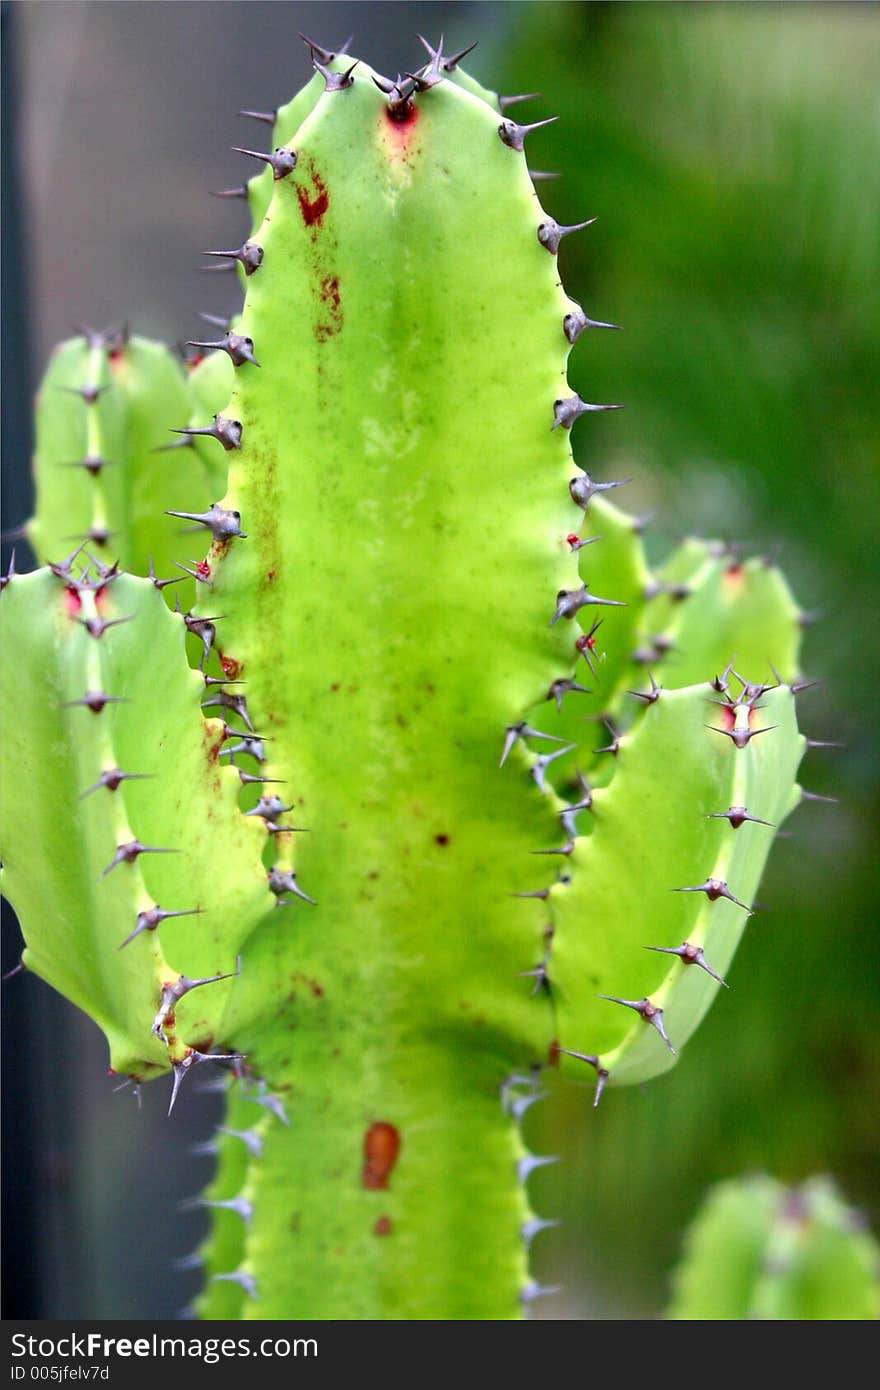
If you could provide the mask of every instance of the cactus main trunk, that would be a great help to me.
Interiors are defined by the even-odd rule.
[[[2,605],[11,636],[53,682],[21,720],[22,750],[8,741],[9,768],[26,765],[42,796],[7,832],[5,888],[23,919],[25,958],[106,1027],[114,1064],[138,1081],[173,1068],[172,1102],[191,1065],[219,1052],[247,1085],[232,1096],[206,1203],[213,1212],[202,1317],[505,1318],[542,1291],[528,1282],[527,1241],[543,1226],[531,1215],[524,1183],[540,1160],[524,1152],[518,1120],[537,1097],[541,1066],[637,1082],[674,1060],[722,984],[745,921],[774,830],[796,803],[798,611],[779,573],[689,543],[656,579],[648,568],[634,524],[597,494],[619,484],[574,474],[570,430],[579,415],[605,409],[572,396],[565,375],[566,355],[589,320],[560,287],[556,258],[561,229],[538,204],[522,148],[527,129],[501,118],[498,101],[433,53],[417,92],[317,60],[318,79],[280,113],[269,165],[249,193],[259,223],[236,255],[247,288],[242,316],[188,381],[187,418],[162,421],[183,439],[195,497],[174,496],[165,557],[196,580],[196,606],[181,616],[204,692],[183,660],[184,630],[147,584],[98,564],[86,550],[18,588]],[[168,362],[140,345],[68,349],[56,365],[73,397],[88,458],[111,436],[123,459],[127,397],[94,395],[93,385],[148,372],[151,393],[168,374]],[[144,420],[127,430],[135,472],[147,468],[149,489],[121,477],[111,495],[135,558],[152,537],[143,509],[156,478]],[[38,852],[44,807],[66,807],[67,858],[47,872]],[[103,494],[76,472],[78,524],[92,529],[110,518]],[[57,543],[64,507],[49,504],[45,483],[32,533],[46,549]],[[62,427],[46,395],[41,476],[63,458]],[[78,726],[56,692],[82,699],[101,685],[108,707],[74,708]],[[176,528],[191,521],[214,538],[206,557]],[[107,892],[89,873],[126,847]],[[96,783],[99,797],[119,796],[77,815],[77,797]],[[131,775],[118,789],[100,780],[123,767]],[[46,758],[78,735],[75,757]]]

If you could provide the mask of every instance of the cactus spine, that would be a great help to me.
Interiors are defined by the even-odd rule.
[[[540,1067],[595,1068],[599,1087],[642,1080],[670,1065],[722,985],[777,826],[801,797],[795,778],[805,743],[797,728],[798,610],[777,570],[694,541],[653,576],[635,524],[600,495],[611,488],[575,466],[569,441],[579,416],[613,408],[584,402],[566,386],[565,357],[590,320],[559,286],[555,251],[567,231],[541,210],[522,149],[529,131],[437,50],[416,80],[390,84],[362,63],[316,52],[316,77],[279,116],[265,168],[248,190],[256,226],[231,252],[247,291],[240,320],[199,345],[217,350],[175,389],[181,449],[146,457],[155,417],[125,434],[126,402],[110,390],[71,401],[81,415],[43,422],[37,459],[61,458],[68,429],[87,431],[74,448],[102,451],[94,420],[128,459],[112,518],[142,574],[160,543],[139,499],[158,487],[157,457],[173,460],[176,493],[162,497],[168,563],[189,569],[182,623],[152,591],[165,581],[121,577],[87,550],[6,587],[4,623],[52,683],[7,746],[12,768],[26,763],[41,793],[5,846],[4,884],[26,934],[25,962],[92,1014],[109,1035],[113,1067],[138,1081],[171,1068],[174,1099],[190,1067],[216,1054],[243,1077],[218,1140],[218,1173],[202,1200],[213,1212],[202,1317],[513,1317],[541,1290],[528,1280],[527,1243],[539,1230],[525,1186],[540,1157],[525,1152],[517,1121],[540,1094]],[[106,343],[64,349],[65,386],[110,387]],[[64,853],[46,867],[35,858],[46,808],[67,807]],[[59,505],[44,485],[32,534],[43,559],[60,539]],[[111,499],[96,493],[77,515],[83,536],[111,521]],[[180,523],[201,527],[210,547],[197,563]]]

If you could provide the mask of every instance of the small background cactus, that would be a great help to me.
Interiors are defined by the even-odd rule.
[[[656,1162],[657,1154],[657,1145],[650,1143],[648,1138],[653,1122],[652,1115],[657,1114],[659,1124],[668,1129],[670,1113],[677,1122],[671,1127],[681,1129],[681,1115],[676,1116],[676,1110],[674,1096],[670,1099],[669,1086],[677,1085],[682,1095],[682,1111],[686,1105],[689,1112],[692,1106],[698,1118],[698,1123],[702,1124],[705,1118],[707,1106],[711,1108],[716,1105],[722,1110],[722,1104],[719,1094],[719,1088],[721,1081],[716,1069],[714,1073],[710,1072],[712,1085],[712,1093],[702,1098],[702,1106],[695,1104],[694,1095],[694,1079],[692,1074],[689,1083],[685,1083],[680,1077],[670,1081],[661,1098],[658,1094],[656,1099],[650,1097],[642,1104],[638,1111],[632,1110],[634,1128],[626,1136],[622,1147],[627,1156],[627,1162],[638,1168],[638,1156],[640,1146],[644,1145],[647,1151],[652,1151],[652,1162]],[[601,355],[593,351],[590,357],[590,369],[592,380],[596,379],[595,374],[604,372],[609,383],[613,382],[614,378],[613,370],[608,363],[602,364],[600,360]],[[604,1172],[609,1171],[613,1165],[609,1164],[598,1164],[591,1162],[590,1167],[594,1170],[598,1167],[600,1173],[598,1187],[602,1186]],[[750,979],[760,978],[762,968],[770,969],[764,965],[764,958],[763,954],[755,963],[757,967]],[[634,308],[627,319],[628,331],[631,333],[630,320],[638,320],[639,316],[638,309]],[[596,264],[601,268],[605,249],[603,245],[601,250],[596,253]],[[123,292],[116,296],[114,307],[121,301],[130,302],[128,298]],[[549,1204],[542,1195],[541,1206],[543,1210],[552,1205],[552,1198],[548,1194]],[[570,206],[567,194],[565,204],[560,200],[558,205],[560,213]],[[284,86],[278,93],[279,96],[286,95],[289,85],[286,79]],[[604,277],[600,268],[597,272],[598,278],[598,284],[603,284]],[[596,1130],[590,1130],[590,1143],[596,1142]],[[836,730],[830,729],[824,731],[820,729],[819,733],[827,732],[829,737],[833,737]],[[606,1212],[613,1211],[613,1206],[608,1204],[607,1199],[604,1205]],[[634,466],[636,473],[641,472],[641,462],[636,462]],[[724,1046],[729,1049],[730,1043],[729,1033],[724,1040]],[[609,388],[608,399],[614,399],[616,392]],[[603,434],[603,444],[609,437],[610,431],[606,430]],[[536,1114],[532,1123],[537,1124],[541,1122],[541,1117]],[[737,1009],[743,1006],[741,997],[736,1002]],[[603,462],[602,467],[602,476],[606,476],[607,472]],[[616,1122],[612,1119],[610,1126],[613,1133]],[[692,1058],[690,1066],[692,1072],[696,1065]],[[567,273],[566,278],[568,282],[572,284],[571,275]],[[609,215],[603,206],[606,224]],[[585,294],[584,298],[590,303],[595,302]],[[755,1042],[757,1043],[760,1033],[756,1029]],[[628,1100],[623,1104],[629,1107],[634,1103]],[[371,49],[375,49],[375,41],[367,46]],[[806,593],[815,592],[811,584]],[[583,1193],[579,1190],[578,1201],[582,1200]],[[241,100],[255,99],[246,95]],[[809,982],[805,979],[804,984],[805,991]],[[553,10],[554,7],[542,7],[546,10]],[[733,1016],[728,1009],[728,1019]],[[596,1192],[596,1186],[594,1182],[592,1191]],[[208,245],[211,241],[205,240],[203,244]],[[596,465],[598,472],[599,462],[597,457]],[[611,351],[616,352],[620,350],[615,347]],[[553,1122],[545,1119],[544,1124]],[[555,17],[554,23],[561,22]],[[821,590],[822,584],[815,587]],[[578,282],[579,291],[582,282]],[[682,510],[687,511],[683,503]],[[811,732],[816,732],[815,728],[811,728]],[[572,251],[571,256],[578,254]],[[745,991],[737,991],[741,995]],[[688,1095],[685,1101],[685,1091]],[[634,470],[627,468],[627,472]],[[699,1041],[695,1046],[700,1046]],[[575,127],[579,122],[575,121]],[[606,238],[608,233],[606,226]]]

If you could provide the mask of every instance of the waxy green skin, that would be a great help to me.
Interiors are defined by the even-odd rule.
[[[200,470],[196,496],[158,505],[179,510],[234,509],[245,534],[213,542],[194,614],[219,621],[206,672],[241,682],[263,760],[238,751],[234,762],[291,808],[272,823],[250,815],[260,791],[217,767],[240,737],[200,723],[204,684],[184,663],[184,626],[147,584],[115,579],[104,602],[137,618],[94,639],[64,611],[64,578],[13,579],[1,602],[20,641],[34,612],[33,677],[48,664],[59,690],[130,690],[133,704],[61,711],[54,694],[36,703],[22,735],[41,793],[6,862],[32,965],[105,1026],[118,1068],[138,1079],[186,1059],[189,1049],[243,1055],[250,1084],[231,1096],[216,1176],[203,1199],[213,1207],[201,1317],[515,1318],[529,1281],[522,1227],[531,1217],[518,1121],[548,1062],[582,1078],[585,1065],[559,1048],[590,1054],[614,1084],[645,1079],[673,1062],[656,1030],[598,993],[639,1000],[649,989],[680,1049],[719,987],[705,971],[645,946],[703,945],[712,968],[725,972],[747,914],[729,903],[671,891],[717,874],[751,903],[774,829],[704,818],[738,803],[777,826],[799,798],[794,778],[803,748],[790,688],[769,691],[750,713],[734,674],[710,688],[732,659],[748,681],[792,680],[797,672],[798,611],[777,571],[758,563],[733,574],[729,558],[695,542],[670,564],[669,581],[688,579],[688,597],[658,592],[633,521],[597,495],[579,510],[568,490],[576,471],[566,428],[554,428],[554,401],[567,399],[565,316],[574,310],[537,228],[546,221],[521,153],[499,139],[499,109],[463,74],[417,96],[410,118],[395,122],[363,63],[347,89],[322,93],[318,76],[280,115],[273,143],[296,150],[296,169],[276,182],[268,169],[249,188],[263,264],[249,277],[237,331],[252,337],[259,367],[215,353],[192,371],[176,425],[208,426],[214,413],[242,423],[240,451],[203,436],[169,456]],[[145,748],[159,753],[156,780],[124,782],[113,796],[144,843],[183,848],[181,855],[145,855],[93,883],[113,853],[113,806],[75,801],[108,759],[142,759]],[[149,1032],[165,979],[235,971],[180,1003],[193,1028],[158,1042]],[[66,858],[44,885],[37,847],[46,806],[68,808]],[[157,903],[203,909],[117,949],[146,893]],[[587,584],[592,595],[619,603],[557,617],[558,595]],[[778,727],[740,748],[705,724],[749,730],[752,719]],[[599,790],[570,835],[563,814],[583,793],[578,772]],[[593,671],[576,645],[598,615]],[[665,690],[647,707],[627,690],[647,691],[649,670]],[[617,755],[595,752],[609,737],[601,715],[622,735]],[[291,877],[275,906],[265,873]],[[50,740],[76,765],[45,761]],[[635,654],[655,641],[656,671]],[[522,722],[548,736],[509,736]],[[205,655],[191,635],[190,664]]]
[[[720,1184],[706,1200],[687,1235],[684,1257],[674,1275],[674,1293],[667,1316],[676,1320],[876,1320],[880,1313],[880,1248],[857,1212],[847,1206],[829,1178],[812,1178],[797,1188],[788,1188],[765,1176]]]
[[[36,511],[26,533],[40,562],[54,561],[69,553],[78,541],[86,540],[100,559],[117,561],[127,571],[146,575],[151,557],[158,574],[177,573],[176,562],[191,564],[201,543],[167,522],[163,509],[202,510],[212,502],[212,488],[225,486],[225,469],[219,473],[212,453],[208,470],[199,449],[169,447],[184,441],[169,430],[187,423],[191,410],[189,385],[182,362],[165,346],[136,336],[89,334],[62,344],[54,353],[40,387],[36,407],[36,441],[33,464],[36,490]],[[97,473],[77,464],[90,457],[105,461]],[[96,387],[99,393],[93,402],[82,398],[80,387]],[[181,602],[191,601],[192,585],[187,581]],[[109,531],[107,540],[95,533]]]

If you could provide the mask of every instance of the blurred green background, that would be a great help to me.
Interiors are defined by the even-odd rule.
[[[879,745],[877,728],[880,484],[880,13],[874,5],[546,4],[18,4],[12,7],[19,81],[23,279],[37,368],[72,321],[130,318],[138,330],[176,339],[192,335],[195,309],[217,307],[191,270],[199,251],[245,229],[197,189],[240,179],[240,163],[222,150],[242,137],[236,107],[276,105],[307,75],[297,28],[331,44],[353,27],[356,51],[387,72],[416,62],[415,29],[459,47],[479,37],[470,70],[502,91],[543,91],[547,98],[516,110],[523,121],[559,113],[561,121],[531,138],[530,161],[563,177],[539,186],[544,206],[563,223],[598,215],[597,225],[565,242],[559,259],[566,286],[592,316],[624,325],[623,333],[584,334],[571,356],[570,383],[589,400],[625,401],[627,410],[587,421],[573,433],[579,460],[599,477],[631,476],[629,508],[657,513],[648,535],[656,553],[693,528],[778,556],[804,606],[822,617],[806,634],[806,671],[827,681],[801,697],[802,723],[811,737],[846,741],[846,749],[809,752],[804,784],[841,800],[800,809],[777,849],[729,983],[681,1065],[642,1091],[610,1091],[594,1113],[591,1087],[566,1086],[529,1113],[528,1140],[565,1160],[533,1179],[537,1209],[564,1222],[535,1242],[536,1275],[566,1288],[540,1316],[621,1319],[659,1316],[684,1228],[712,1180],[756,1169],[790,1182],[823,1170],[880,1226],[877,850]],[[163,1123],[164,1097],[148,1094],[141,1119],[121,1098],[93,1085],[77,1108],[60,1101],[64,1121],[39,1119],[45,1096],[31,1101],[47,1174],[40,1220],[43,1280],[30,1316],[168,1316],[195,1284],[166,1274],[169,1257],[192,1248],[200,1226],[174,1208],[202,1180]],[[46,1077],[63,1051],[68,1096],[102,1068],[102,1050],[86,1024],[53,1012],[51,1045],[41,1042]],[[6,526],[24,519],[28,500],[13,476]],[[210,1112],[195,1103],[187,1124],[208,1127]]]

